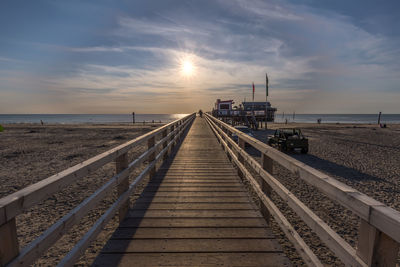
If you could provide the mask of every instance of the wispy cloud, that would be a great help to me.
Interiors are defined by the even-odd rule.
[[[232,98],[238,101],[251,95],[250,84],[255,81],[257,98],[264,99],[265,72],[270,76],[270,99],[280,110],[291,109],[301,112],[314,102],[327,103],[335,92],[346,97],[358,93],[379,93],[392,96],[398,90],[400,50],[397,40],[367,31],[354,23],[352,17],[294,2],[271,0],[266,1],[221,0],[198,2],[183,5],[171,2],[171,6],[151,7],[149,12],[116,12],[106,30],[100,29],[85,40],[69,40],[62,43],[41,45],[40,53],[53,53],[62,59],[49,61],[47,69],[36,76],[34,71],[22,75],[24,82],[0,72],[1,88],[24,88],[29,93],[36,90],[43,98],[50,99],[55,103],[73,103],[74,109],[84,112],[95,112],[101,109],[101,103],[113,112],[128,112],[133,105],[144,112],[189,112],[195,107],[210,108],[215,98]],[[195,66],[195,75],[189,79],[180,74],[181,61],[189,57]],[[365,99],[357,104],[360,113],[365,111]],[[13,62],[11,57],[0,57],[4,65]],[[313,112],[324,112],[324,105],[314,105],[319,107]],[[342,110],[347,106],[338,101]],[[148,103],[160,103],[155,106]]]

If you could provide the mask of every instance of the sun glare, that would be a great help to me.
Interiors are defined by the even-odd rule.
[[[182,75],[186,77],[189,77],[193,76],[195,71],[195,67],[193,63],[190,59],[184,59],[181,63],[181,71]]]

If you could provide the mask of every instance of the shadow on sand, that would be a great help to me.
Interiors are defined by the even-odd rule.
[[[381,178],[367,174],[361,172],[355,169],[341,165],[335,163],[318,157],[314,155],[309,154],[303,155],[305,154],[287,153],[292,157],[316,169],[331,175],[337,176],[349,181],[375,181],[385,183],[394,184]]]

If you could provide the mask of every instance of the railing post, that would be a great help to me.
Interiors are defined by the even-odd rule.
[[[182,131],[181,127],[179,130],[177,133],[177,135],[179,135],[177,139],[177,140],[181,140],[182,134],[181,130]],[[180,127],[182,126],[183,122],[181,121],[179,121],[179,127]]]
[[[399,244],[393,239],[377,229],[366,221],[362,219],[361,220],[359,231],[357,251],[357,255],[369,266],[396,266],[396,260],[398,255],[399,249]]]
[[[228,139],[232,139],[232,132],[228,130],[227,131]],[[227,144],[230,150],[231,149],[232,151],[232,144],[228,141],[227,140]],[[228,158],[231,162],[232,160],[232,158],[230,154],[228,152]]]
[[[176,133],[173,133],[171,136],[171,142],[172,140],[171,149],[171,153],[174,148],[175,146],[175,141],[173,141],[176,135]],[[176,127],[177,126],[173,125],[171,127],[171,132],[174,132]]]
[[[162,133],[162,138],[165,138],[167,135],[167,129],[165,129]],[[165,140],[163,144],[163,149],[165,149],[167,147],[168,141],[169,140]],[[167,160],[168,156],[168,152],[166,152],[165,154],[164,152],[163,159],[164,161]]]
[[[245,147],[246,142],[238,136],[238,143],[239,147],[243,149],[244,151]],[[244,159],[242,155],[238,152],[238,161],[242,163],[244,166],[245,162],[244,164]],[[244,178],[244,176],[241,170],[240,169],[239,167],[238,169],[238,173],[239,177]]]
[[[116,158],[116,172],[117,174],[121,172],[128,167],[128,157],[127,153],[124,153]],[[118,196],[120,196],[129,189],[129,175],[126,176],[117,186],[117,192]],[[129,208],[129,198],[120,208],[118,214],[119,218],[119,222],[120,222],[124,219]]]
[[[273,168],[273,160],[269,157],[263,153],[261,157],[261,164],[264,170],[265,170],[269,173],[272,174]],[[258,182],[261,188],[267,197],[271,196],[272,189],[265,181],[261,176]],[[261,200],[260,202],[261,208],[261,212],[263,216],[266,220],[269,225],[270,221],[271,216],[268,210]]]
[[[0,266],[4,266],[17,256],[19,253],[19,248],[17,236],[16,225],[15,217],[0,226]]]
[[[155,144],[155,135],[148,140],[148,149],[151,149]],[[156,172],[156,165],[149,170],[149,179],[152,179],[154,176]],[[149,155],[148,157],[148,161],[149,165],[152,161],[154,161],[156,157],[156,151],[155,151]]]

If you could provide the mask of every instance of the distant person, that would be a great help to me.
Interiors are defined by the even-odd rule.
[[[200,108],[199,112],[198,112],[200,117],[202,117],[203,113],[201,109]]]
[[[321,124],[321,119],[320,117],[317,121],[318,124]]]
[[[40,121],[42,126],[44,125],[44,123],[41,119]]]

